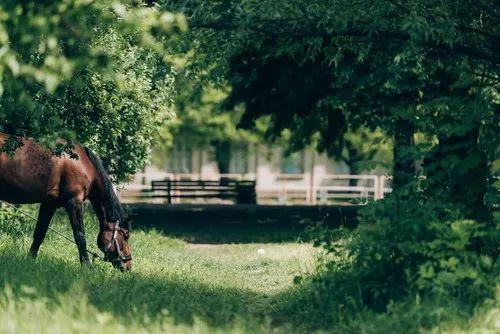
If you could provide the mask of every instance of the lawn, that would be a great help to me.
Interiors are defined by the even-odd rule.
[[[280,306],[281,300],[294,286],[294,277],[314,272],[319,251],[307,243],[293,242],[249,242],[234,244],[229,243],[231,231],[222,231],[225,243],[187,243],[181,235],[174,238],[154,230],[149,231],[139,230],[134,232],[132,240],[134,267],[131,273],[120,273],[111,268],[109,264],[97,261],[91,270],[83,270],[78,263],[76,247],[50,232],[36,261],[25,257],[31,239],[28,228],[9,229],[4,226],[4,233],[0,235],[0,286],[3,290],[0,294],[0,331],[13,333],[28,332],[133,332],[137,331],[158,332],[203,332],[268,330],[272,324],[271,316]],[[95,249],[95,222],[87,218],[87,236],[91,249]],[[58,218],[54,227],[70,235],[69,227]]]
[[[379,332],[383,329],[390,332],[417,332],[422,330],[455,332],[493,328],[500,309],[492,307],[474,314],[470,320],[456,307],[444,308],[440,305],[427,305],[431,314],[436,310],[442,314],[432,315],[433,323],[427,327],[420,314],[411,314],[415,309],[378,314],[362,309],[334,323],[328,319],[328,312],[340,313],[343,306],[307,286],[307,279],[317,274],[318,265],[325,257],[321,250],[312,246],[303,229],[270,228],[268,233],[262,228],[237,226],[213,228],[200,224],[199,230],[192,228],[166,228],[160,231],[142,227],[134,231],[132,240],[134,267],[131,272],[123,273],[113,270],[109,264],[97,261],[91,270],[81,268],[78,262],[76,248],[50,232],[36,261],[25,256],[31,240],[31,224],[7,223],[0,215],[0,333],[66,333],[70,332],[93,333],[133,333],[137,332],[200,333],[225,332],[247,333],[270,332]],[[87,216],[88,241],[91,249],[95,250],[96,221]],[[52,226],[70,235],[64,218],[58,217]],[[304,277],[299,285],[297,277]]]

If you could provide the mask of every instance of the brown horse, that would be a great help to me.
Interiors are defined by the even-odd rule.
[[[81,264],[90,265],[89,257],[87,252],[83,216],[83,204],[85,200],[89,199],[99,219],[100,230],[97,240],[98,247],[105,253],[105,259],[111,262],[114,266],[123,270],[131,269],[132,263],[131,253],[128,242],[130,230],[130,221],[124,217],[124,211],[114,190],[112,182],[101,161],[92,151],[76,144],[73,149],[79,158],[71,158],[65,155],[58,157],[46,148],[29,139],[18,138],[24,144],[15,152],[14,156],[9,156],[5,153],[0,153],[0,200],[16,204],[41,203],[33,240],[29,253],[35,258],[44,239],[51,220],[57,208],[62,207],[67,211],[79,253]],[[5,143],[9,136],[0,132],[0,147]]]

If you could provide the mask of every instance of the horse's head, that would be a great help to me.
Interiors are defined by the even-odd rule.
[[[97,243],[99,247],[104,253],[104,259],[112,263],[114,267],[123,271],[130,270],[132,266],[132,258],[129,243],[130,232],[129,223],[131,216],[123,222],[106,222],[103,229],[99,232]]]

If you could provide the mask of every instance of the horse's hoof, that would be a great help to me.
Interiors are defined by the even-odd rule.
[[[92,269],[92,263],[90,261],[86,260],[87,261],[82,261],[81,264],[82,267],[90,270]]]

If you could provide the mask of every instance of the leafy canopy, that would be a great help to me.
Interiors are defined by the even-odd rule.
[[[234,104],[241,102],[245,105],[244,125],[251,126],[256,119],[266,115],[270,116],[269,134],[277,136],[286,127],[296,134],[292,143],[295,148],[301,147],[320,134],[320,148],[339,154],[345,131],[363,126],[373,129],[378,128],[407,142],[404,146],[412,145],[410,138],[417,130],[434,136],[451,129],[463,132],[484,120],[491,126],[492,108],[496,108],[491,97],[491,90],[498,91],[498,68],[500,61],[497,50],[499,18],[497,6],[487,1],[472,2],[466,0],[453,2],[420,0],[411,3],[389,0],[357,2],[339,0],[287,1],[166,1],[160,2],[165,9],[182,11],[188,19],[191,30],[178,46],[178,50],[194,51],[190,69],[198,82],[230,83],[232,87],[230,101]],[[395,145],[395,163],[398,167],[408,165],[399,145]],[[413,159],[417,152],[409,152]]]
[[[363,227],[357,230],[349,249],[356,261],[349,267],[358,277],[351,283],[359,292],[362,303],[383,308],[393,299],[416,292],[427,294],[448,292],[474,300],[492,294],[492,282],[498,278],[498,226],[490,213],[495,196],[488,200],[492,180],[490,163],[498,158],[500,63],[500,10],[496,1],[477,0],[440,1],[428,0],[405,1],[393,0],[356,1],[340,0],[283,1],[261,0],[161,1],[163,8],[181,10],[186,16],[191,29],[187,37],[177,46],[179,51],[193,50],[194,56],[189,67],[197,80],[231,85],[232,89],[228,102],[231,107],[239,104],[244,107],[243,124],[248,126],[265,117],[270,121],[269,132],[276,137],[286,128],[292,135],[291,145],[297,149],[320,137],[320,148],[342,154],[348,131],[379,130],[393,138],[393,195],[369,207],[363,215]],[[426,180],[421,182],[415,177],[417,160],[422,165]],[[332,242],[326,247],[332,251]],[[339,271],[333,262],[333,271]]]
[[[165,46],[168,39],[175,38],[186,27],[182,16],[139,5],[134,1],[101,1],[69,0],[43,1],[7,1],[0,2],[0,131],[22,136],[34,137],[57,151],[55,142],[59,136],[71,142],[76,140],[92,146],[102,155],[114,174],[121,179],[133,172],[145,161],[159,125],[168,117],[173,93],[173,74],[167,58],[168,52]]]

